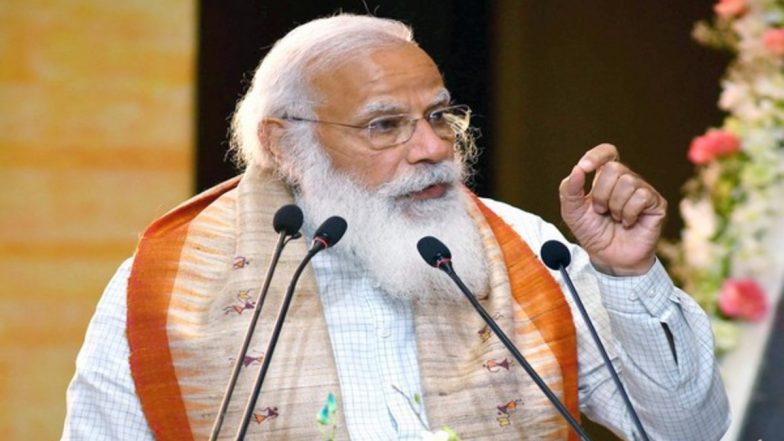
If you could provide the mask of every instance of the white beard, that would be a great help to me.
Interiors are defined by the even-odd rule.
[[[323,220],[334,215],[342,216],[347,222],[348,228],[343,238],[330,252],[337,253],[364,269],[389,295],[401,299],[427,302],[462,298],[462,294],[446,274],[428,265],[418,253],[416,245],[422,237],[430,235],[438,238],[450,248],[456,272],[474,294],[484,293],[488,288],[487,265],[481,239],[476,226],[466,209],[466,204],[472,203],[460,186],[465,173],[461,160],[430,164],[420,164],[408,175],[402,176],[371,191],[356,183],[350,177],[333,169],[329,160],[318,143],[303,141],[304,136],[299,138],[296,148],[289,150],[291,161],[280,170],[284,178],[295,186],[297,202],[304,212],[306,231],[312,233]],[[441,198],[416,201],[402,196],[437,183],[449,183],[449,189]]]

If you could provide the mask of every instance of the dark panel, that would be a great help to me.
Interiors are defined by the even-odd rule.
[[[600,0],[587,2],[510,1],[493,3],[514,9],[519,21],[512,24],[514,32],[505,32],[506,40],[497,42],[499,56],[492,69],[505,69],[507,65],[520,64],[519,75],[504,84],[497,84],[493,94],[521,103],[516,125],[493,128],[515,133],[511,140],[506,136],[504,145],[494,147],[499,157],[514,157],[519,163],[519,172],[507,171],[495,184],[510,202],[536,212],[556,223],[559,219],[557,186],[583,152],[601,142],[612,142],[621,148],[622,159],[650,180],[670,201],[670,223],[666,231],[669,236],[675,235],[681,226],[676,212],[681,186],[694,170],[685,157],[690,140],[708,127],[720,125],[722,116],[716,106],[719,94],[719,81],[728,61],[728,56],[700,46],[689,38],[694,21],[711,17],[713,0],[683,2],[675,0],[657,1]],[[521,149],[513,154],[503,154],[497,149]],[[496,16],[508,16],[509,12],[503,9],[494,12]],[[522,62],[510,63],[508,57],[522,57]]]
[[[270,46],[296,25],[321,16],[329,15],[338,11],[365,13],[367,8],[362,1],[303,0],[296,2],[262,1],[237,1],[218,2],[201,1],[197,97],[197,190],[204,189],[237,173],[227,157],[229,120],[237,100],[246,89],[255,68]],[[434,59],[445,74],[446,83],[456,100],[469,105],[480,115],[476,122],[485,134],[486,99],[489,95],[487,36],[488,6],[483,2],[367,1],[368,8],[379,16],[399,19],[413,27],[417,41]],[[486,173],[489,155],[485,155],[478,167]],[[478,191],[487,195],[483,180],[478,180]],[[489,137],[485,136],[481,143],[488,143]]]

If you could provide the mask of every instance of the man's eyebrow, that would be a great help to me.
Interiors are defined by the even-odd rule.
[[[434,107],[444,105],[448,105],[451,99],[451,95],[447,89],[441,89],[431,102],[430,107]]]
[[[369,103],[358,112],[356,118],[360,120],[381,114],[401,114],[406,113],[407,109],[400,103],[391,101],[379,101]],[[449,104],[451,97],[449,91],[445,89],[441,89],[430,102],[428,108],[431,108]]]
[[[357,114],[357,119],[363,119],[380,114],[395,114],[404,113],[405,111],[402,104],[388,101],[379,101],[375,102],[372,102],[363,107]]]

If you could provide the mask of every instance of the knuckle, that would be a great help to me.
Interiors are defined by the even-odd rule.
[[[645,187],[639,187],[635,192],[638,199],[642,202],[648,201],[653,199],[654,198],[654,194],[649,188]]]
[[[628,173],[624,173],[626,174],[621,175],[619,179],[619,184],[621,184],[627,186],[631,186],[635,185],[638,179],[633,175]]]

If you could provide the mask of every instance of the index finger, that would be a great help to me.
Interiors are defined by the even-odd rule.
[[[608,162],[619,160],[619,154],[617,149],[614,145],[607,143],[603,143],[593,148],[584,154],[577,164],[585,173],[590,173],[595,171]]]

